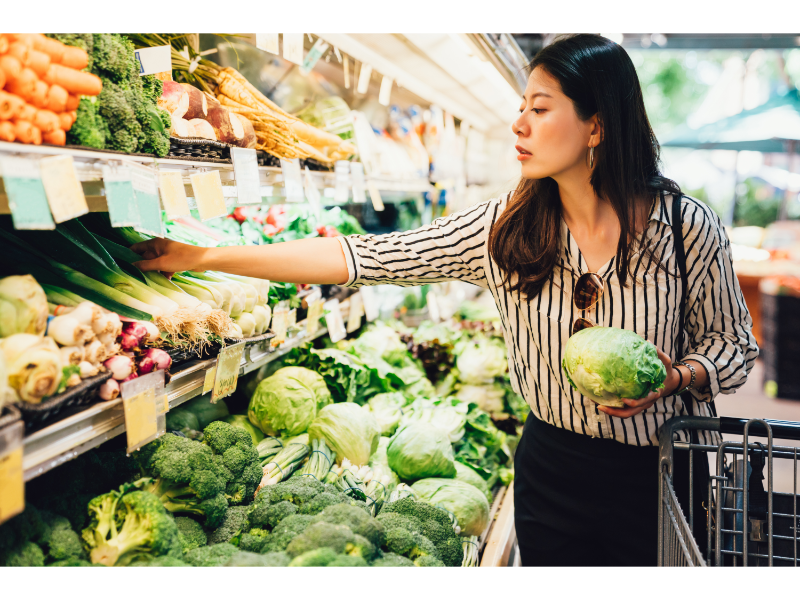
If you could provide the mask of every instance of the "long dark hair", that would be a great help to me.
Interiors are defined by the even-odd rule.
[[[537,54],[528,68],[530,73],[538,66],[558,81],[564,94],[571,99],[579,119],[586,120],[597,114],[603,126],[603,137],[594,154],[595,165],[590,180],[597,197],[609,201],[619,219],[621,230],[615,261],[621,285],[625,286],[631,269],[631,255],[636,248],[648,253],[647,247],[634,246],[630,241],[636,240],[636,213],[646,199],[653,200],[661,191],[678,195],[682,192],[676,182],[660,176],[659,145],[646,114],[640,85],[632,60],[621,46],[599,35],[579,34],[559,38]],[[506,208],[489,233],[489,252],[504,274],[504,285],[511,291],[520,291],[530,298],[538,294],[548,279],[560,255],[561,205],[557,183],[551,178],[532,180],[522,178]]]

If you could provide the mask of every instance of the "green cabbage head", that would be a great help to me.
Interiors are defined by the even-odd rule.
[[[666,377],[666,368],[659,358],[655,346],[634,332],[610,327],[590,327],[571,336],[566,345],[562,366],[571,386],[583,395],[601,405],[620,408],[626,406],[621,398],[640,399],[646,397],[650,392],[663,388]]]
[[[374,415],[366,408],[350,402],[343,402],[329,405],[320,410],[308,430],[310,440],[319,439],[325,440],[329,447],[336,452],[336,461],[341,464],[342,459],[346,458],[354,465],[360,466],[368,464],[370,458],[377,449],[381,432],[380,427]]]
[[[301,367],[284,367],[259,383],[250,401],[248,409],[248,419],[264,433],[273,436],[297,435],[306,431],[317,414],[317,410],[331,403],[331,396],[322,376],[312,370]]]
[[[455,477],[454,453],[446,432],[429,422],[417,421],[401,427],[391,439],[387,448],[387,453],[389,466],[403,480],[414,480],[430,477]]]
[[[469,483],[456,479],[429,478],[415,482],[411,487],[419,499],[454,513],[463,534],[470,535],[481,535],[489,523],[490,506],[483,492]]]

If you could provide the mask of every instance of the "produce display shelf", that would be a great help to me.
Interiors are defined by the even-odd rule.
[[[514,523],[514,495],[513,482],[501,492],[495,499],[492,505],[490,515],[490,524],[480,541],[483,552],[480,567],[519,566],[519,554]]]
[[[17,156],[29,158],[42,158],[67,155],[72,156],[78,178],[82,185],[89,209],[93,212],[104,212],[108,211],[102,175],[102,167],[108,165],[118,165],[123,161],[149,166],[156,164],[160,167],[183,172],[184,185],[191,207],[195,207],[190,179],[190,175],[200,172],[215,170],[219,171],[224,195],[227,201],[233,205],[238,195],[232,164],[172,158],[160,158],[143,155],[132,155],[78,148],[0,142],[0,155]],[[434,190],[426,178],[411,179],[377,176],[372,178],[378,189],[385,192],[415,194]],[[283,176],[280,167],[258,167],[262,199],[285,198]],[[336,183],[336,174],[332,172],[311,171],[311,178],[326,199],[334,194]],[[5,189],[0,180],[0,214],[11,214]]]
[[[23,443],[23,469],[26,482],[125,432],[125,426],[122,399],[106,402],[102,402],[26,436]],[[190,362],[172,376],[165,389],[171,409],[176,407],[202,394],[206,372],[217,363],[215,358]],[[240,376],[253,371],[268,363],[281,357],[299,345],[325,335],[328,330],[321,326],[312,337],[305,334],[305,321],[297,324],[301,329],[299,334],[290,338],[276,350],[271,352],[264,346],[268,341],[247,348],[240,367]]]

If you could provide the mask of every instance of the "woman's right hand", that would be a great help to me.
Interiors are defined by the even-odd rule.
[[[206,270],[202,267],[203,259],[208,249],[185,244],[170,240],[159,238],[155,238],[132,245],[130,249],[143,257],[144,259],[133,264],[142,271],[161,271],[169,278],[176,272],[191,270],[196,271]]]

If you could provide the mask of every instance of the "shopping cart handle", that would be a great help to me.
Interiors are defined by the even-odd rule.
[[[763,419],[771,427],[773,439],[783,439],[800,440],[800,422]],[[720,432],[724,433],[742,435],[748,419],[743,418],[725,417],[719,417]],[[760,422],[752,422],[748,430],[749,435],[764,437],[768,436],[766,429]]]

